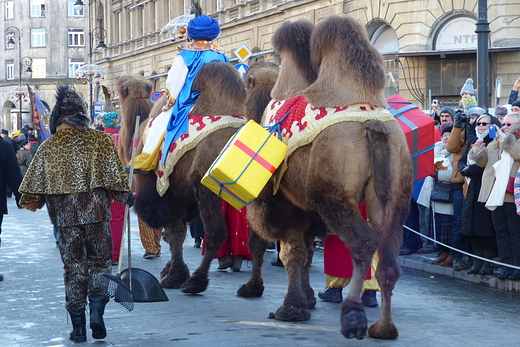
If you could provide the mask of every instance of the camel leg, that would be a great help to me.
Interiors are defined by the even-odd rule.
[[[307,257],[306,261],[304,265],[304,269],[301,274],[301,290],[305,293],[307,300],[307,307],[312,310],[316,304],[316,299],[314,291],[310,285],[310,276],[309,269],[312,263],[314,252],[314,241],[315,237],[313,233],[308,232],[304,234],[307,253]]]
[[[161,272],[161,286],[165,288],[176,289],[180,288],[181,286],[190,276],[189,270],[183,258],[183,243],[186,236],[186,226],[181,223],[179,223],[174,226],[165,227],[164,239],[169,245],[171,256],[171,260],[169,260]]]
[[[358,205],[355,201],[350,200],[345,210],[347,218],[345,219],[348,230],[336,234],[349,245],[351,254],[354,262],[354,269],[349,292],[341,307],[342,334],[349,339],[353,338],[362,339],[366,335],[367,327],[367,320],[363,305],[360,298],[363,282],[367,271],[371,263],[373,255],[377,246],[377,238],[374,232],[360,214]]]
[[[372,338],[386,339],[396,339],[398,336],[398,330],[392,320],[391,311],[391,296],[396,283],[402,272],[398,264],[398,256],[402,243],[402,225],[404,220],[401,216],[407,212],[400,213],[408,208],[404,207],[402,211],[398,211],[392,215],[381,216],[377,215],[371,216],[372,224],[375,230],[380,230],[380,237],[378,249],[379,251],[379,263],[376,272],[376,277],[381,288],[381,311],[379,320],[367,330]]]
[[[341,331],[344,336],[349,339],[363,339],[367,331],[367,321],[364,307],[360,298],[363,283],[367,270],[371,263],[372,258],[377,246],[377,237],[375,233],[372,229],[362,217],[359,211],[359,207],[357,201],[351,198],[344,197],[343,194],[327,194],[317,191],[312,197],[316,203],[315,207],[329,229],[348,245],[354,262],[354,269],[349,291],[347,296],[341,305]]]
[[[263,266],[265,252],[267,248],[268,242],[263,239],[252,229],[250,231],[250,238],[248,244],[252,254],[252,271],[250,280],[239,288],[236,294],[241,297],[259,297],[263,295],[264,288],[262,276],[262,264]]]
[[[222,213],[221,202],[220,198],[208,189],[204,187],[198,191],[199,210],[201,218],[203,222],[205,233],[204,239],[205,245],[205,253],[202,258],[201,262],[199,266],[188,280],[181,286],[181,292],[192,294],[200,293],[206,290],[209,282],[208,275],[209,269],[212,261],[227,237],[225,221]]]
[[[288,291],[285,297],[283,305],[275,312],[274,318],[283,321],[306,321],[311,318],[311,314],[309,310],[307,296],[302,287],[305,278],[308,280],[308,251],[302,236],[302,231],[294,228],[288,231],[284,238],[280,240],[281,249],[280,254],[280,258],[285,266],[286,272],[288,279]]]

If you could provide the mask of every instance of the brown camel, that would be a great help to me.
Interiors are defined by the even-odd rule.
[[[385,76],[382,56],[370,43],[364,27],[354,19],[340,16],[331,16],[321,21],[312,32],[309,47],[307,38],[312,25],[304,21],[284,22],[273,37],[273,47],[280,53],[283,62],[278,80],[272,91],[273,102],[267,107],[263,122],[267,123],[270,107],[302,94],[315,113],[330,108],[357,109],[368,115],[366,119],[347,120],[330,125],[317,134],[311,142],[294,150],[286,160],[286,169],[277,188],[275,181],[270,182],[259,197],[248,206],[248,218],[252,229],[265,239],[281,241],[280,257],[285,266],[288,278],[288,291],[283,304],[274,314],[274,318],[287,321],[304,321],[310,319],[310,309],[317,303],[309,283],[309,267],[313,253],[314,236],[327,231],[334,233],[350,247],[355,267],[348,295],[341,306],[341,332],[347,338],[362,339],[366,334],[368,321],[360,298],[363,280],[375,250],[379,250],[380,261],[376,273],[382,295],[380,319],[367,330],[373,338],[394,339],[399,335],[391,317],[391,297],[394,286],[401,273],[397,260],[402,241],[402,226],[408,214],[413,180],[411,159],[404,135],[397,121],[385,110],[386,102],[384,96]],[[362,218],[358,207],[365,200],[370,225]],[[304,52],[310,50],[310,55],[304,56]],[[302,46],[295,50],[294,44]]]
[[[209,134],[194,148],[186,152],[175,165],[169,177],[170,186],[162,197],[156,190],[157,174],[136,175],[136,200],[134,206],[137,216],[153,228],[165,227],[164,239],[170,246],[171,258],[161,272],[161,285],[166,288],[179,288],[186,293],[199,293],[204,291],[208,284],[208,273],[211,262],[226,238],[226,226],[221,210],[221,199],[199,182],[230,138],[237,130],[237,126],[226,126]],[[243,116],[246,93],[244,84],[237,70],[229,63],[212,62],[204,65],[198,73],[192,87],[201,93],[189,115],[198,116],[228,115],[233,116]],[[191,277],[182,256],[182,245],[186,236],[186,224],[195,219],[198,210],[204,225],[206,250],[201,262]],[[166,102],[162,97],[151,112],[151,118],[157,116]],[[247,121],[243,118],[242,125]]]
[[[132,147],[132,141],[134,133],[136,117],[140,115],[140,124],[142,124],[148,117],[154,104],[149,97],[152,90],[152,86],[142,75],[122,75],[116,82],[116,86],[120,101],[122,122],[121,127],[118,145],[118,154],[124,166],[128,166],[131,159]]]

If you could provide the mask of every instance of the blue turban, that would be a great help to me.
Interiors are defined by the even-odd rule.
[[[201,40],[213,41],[220,33],[220,28],[217,20],[209,17],[205,15],[201,15],[196,17],[189,22],[187,29],[189,37],[196,41]]]

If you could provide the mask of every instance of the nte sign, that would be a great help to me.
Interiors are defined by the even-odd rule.
[[[476,22],[474,19],[467,17],[458,17],[446,23],[439,31],[436,38],[434,49],[437,50],[452,50],[473,49],[477,49],[477,34],[475,33],[476,27]]]

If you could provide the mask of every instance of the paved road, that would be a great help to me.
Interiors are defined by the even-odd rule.
[[[268,319],[268,315],[280,306],[286,291],[286,279],[284,269],[270,266],[270,260],[275,258],[275,252],[268,252],[264,268],[265,292],[263,298],[245,299],[236,296],[236,289],[247,280],[250,274],[250,263],[244,263],[242,273],[218,272],[214,263],[208,290],[200,295],[187,295],[177,290],[165,290],[170,301],[155,303],[137,303],[133,311],[129,312],[113,301],[108,304],[105,316],[108,333],[106,340],[96,341],[89,337],[87,343],[99,346],[312,346],[385,346],[436,347],[445,345],[454,346],[518,346],[520,342],[518,310],[520,303],[520,296],[446,277],[406,269],[394,292],[394,320],[400,331],[400,337],[394,341],[380,341],[367,337],[361,341],[344,339],[339,331],[339,305],[319,301],[310,321],[296,324]],[[5,216],[0,253],[0,271],[6,278],[0,284],[0,347],[71,346],[76,344],[67,339],[71,328],[64,306],[64,290],[61,261],[52,236],[52,229],[45,210],[33,213],[15,208],[13,199],[9,199],[10,214]],[[147,270],[157,276],[169,257],[166,243],[162,257],[149,260],[142,259],[143,250],[140,244],[135,216],[133,216],[132,239],[132,266]],[[318,249],[311,270],[311,284],[317,292],[324,287],[323,254]],[[200,259],[200,249],[194,248],[190,237],[185,242],[185,258],[191,270],[195,269]],[[375,322],[379,314],[379,308],[367,308],[369,322]]]

